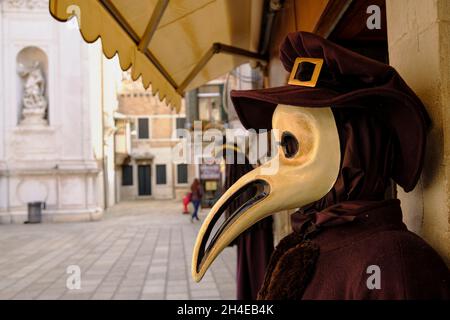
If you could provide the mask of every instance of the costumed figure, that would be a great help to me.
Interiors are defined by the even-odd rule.
[[[318,36],[303,32],[289,34],[280,48],[281,61],[291,74],[288,85],[275,88],[232,92],[231,96],[240,120],[246,128],[273,129],[279,146],[278,153],[272,160],[240,177],[215,204],[200,229],[193,253],[192,274],[195,280],[199,281],[218,254],[239,235],[259,221],[274,213],[289,209],[299,209],[292,217],[294,232],[280,241],[270,259],[263,284],[258,295],[258,299],[450,299],[450,272],[442,259],[424,240],[408,230],[402,220],[400,201],[388,195],[393,181],[407,192],[413,190],[420,176],[424,159],[426,136],[430,121],[423,104],[392,67],[352,52]],[[232,201],[249,188],[255,188],[254,195],[233,212],[220,226],[213,228]],[[371,282],[371,270],[379,271],[379,281]]]

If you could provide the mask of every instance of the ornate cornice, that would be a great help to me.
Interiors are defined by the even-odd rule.
[[[10,9],[15,10],[48,10],[49,5],[49,1],[47,0],[6,0],[4,5],[6,10]]]

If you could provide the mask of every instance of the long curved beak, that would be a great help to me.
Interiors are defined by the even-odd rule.
[[[262,202],[270,196],[270,186],[266,180],[257,178],[256,170],[253,170],[233,184],[214,205],[200,229],[194,249],[192,268],[192,275],[195,281],[200,281],[207,269],[220,252],[236,238],[241,233],[259,220],[255,215],[261,207]],[[252,198],[247,201],[228,217],[213,234],[213,229],[233,201],[235,201],[251,188],[256,188],[256,193]]]
[[[312,150],[305,161],[301,159],[287,160],[280,153],[273,159],[243,176],[225,192],[212,208],[200,229],[194,248],[192,263],[192,276],[195,281],[200,281],[211,264],[221,251],[243,232],[259,221],[270,215],[284,210],[297,208],[315,201],[319,199],[327,193],[335,183],[340,164],[339,140],[334,119],[330,110],[331,121],[324,121],[323,125],[327,126],[332,129],[329,134],[325,133],[323,141],[329,143],[319,143]],[[254,190],[254,195],[246,201],[234,212],[227,218],[219,224],[223,214],[231,204],[250,188]],[[324,153],[319,157],[315,156],[320,152]]]

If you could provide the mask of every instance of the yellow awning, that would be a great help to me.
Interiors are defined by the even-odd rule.
[[[178,109],[181,103],[181,97],[185,91],[195,88],[224,74],[239,65],[253,59],[262,60],[257,51],[264,0],[50,0],[50,12],[57,20],[66,21],[73,16],[77,17],[81,32],[85,41],[94,43],[100,36],[104,53],[109,59],[118,53],[121,69],[127,70],[131,67],[132,79],[136,80],[141,76],[145,87],[151,86],[154,94],[158,93],[160,99]]]

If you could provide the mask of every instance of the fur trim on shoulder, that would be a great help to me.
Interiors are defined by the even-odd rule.
[[[302,240],[302,237],[294,232],[294,233],[284,238],[277,247],[271,257],[265,277],[263,285],[258,295],[258,300],[300,300],[306,288],[314,273],[315,267],[319,253],[319,247],[315,244],[308,240]]]

